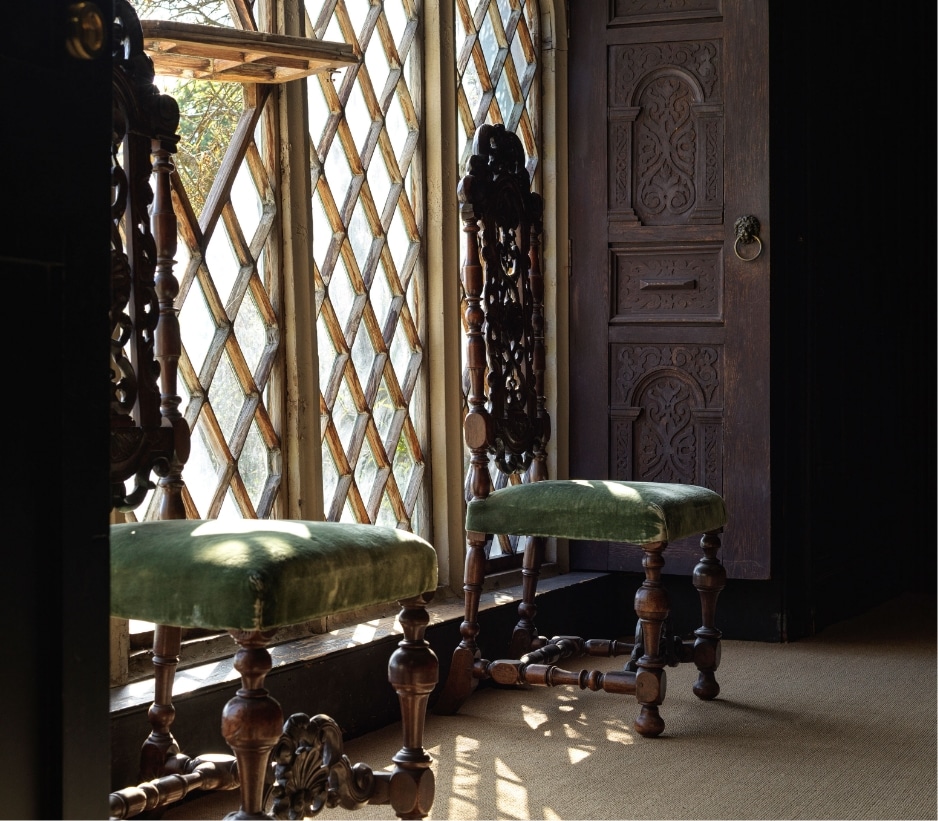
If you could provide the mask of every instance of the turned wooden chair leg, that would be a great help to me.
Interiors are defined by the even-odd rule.
[[[154,700],[149,709],[148,716],[152,729],[141,750],[140,769],[140,781],[147,781],[158,778],[165,773],[167,758],[179,754],[179,747],[170,730],[176,716],[172,696],[175,673],[178,666],[181,647],[181,628],[176,626],[156,625],[154,629],[153,657],[154,675]]]
[[[478,681],[474,673],[475,662],[480,656],[477,644],[477,637],[480,629],[478,621],[479,605],[485,572],[485,534],[469,533],[464,578],[464,619],[460,625],[461,640],[454,652],[446,683],[433,709],[437,714],[448,715],[455,714],[477,687]]]
[[[658,709],[666,694],[665,658],[661,653],[661,642],[664,623],[669,614],[669,602],[667,592],[661,584],[661,570],[664,565],[662,553],[667,543],[643,544],[645,578],[635,597],[635,609],[641,629],[644,654],[636,661],[637,671],[635,681],[637,699],[641,706],[640,712],[634,723],[635,729],[644,737],[655,737],[662,733],[665,725]]]
[[[724,567],[716,555],[721,545],[720,530],[704,533],[700,544],[705,555],[696,566],[693,575],[693,583],[700,596],[702,616],[702,626],[695,631],[696,638],[693,653],[694,661],[699,673],[692,691],[701,699],[709,700],[717,697],[721,690],[714,674],[720,663],[722,632],[715,627],[716,604],[719,594],[725,587],[727,575]]]
[[[522,598],[518,608],[519,620],[514,629],[509,648],[509,657],[518,659],[540,645],[539,639],[534,621],[537,610],[535,602],[536,591],[545,551],[546,539],[532,536],[524,552],[522,571]]]
[[[226,819],[266,819],[272,817],[264,812],[264,788],[271,751],[281,738],[284,724],[283,712],[279,704],[264,687],[265,679],[272,667],[272,661],[267,645],[277,631],[229,631],[240,647],[235,657],[234,666],[241,676],[242,686],[224,708],[222,718],[222,735],[236,756],[242,802],[239,812],[227,815]]]
[[[403,746],[392,759],[395,765],[390,782],[389,801],[398,817],[404,819],[422,819],[428,814],[432,806],[435,790],[435,777],[430,767],[432,759],[423,746],[425,722],[429,697],[439,678],[439,661],[424,637],[429,620],[426,607],[433,594],[429,593],[422,596],[399,602],[403,608],[399,617],[404,636],[389,662],[389,680],[399,696],[402,718]]]

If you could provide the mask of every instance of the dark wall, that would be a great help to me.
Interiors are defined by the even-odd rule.
[[[925,2],[893,7],[837,3],[797,4],[777,2],[771,5],[771,154],[773,189],[773,424],[788,434],[773,438],[773,462],[781,479],[774,482],[773,504],[785,610],[798,635],[863,610],[904,590],[936,590],[935,300],[935,9]]]
[[[5,736],[2,755],[2,818],[106,818],[108,774],[108,587],[107,528],[108,468],[107,321],[109,254],[111,74],[108,47],[100,60],[75,60],[65,50],[69,4],[63,0],[35,0],[7,7],[7,32],[0,50],[0,71],[5,109],[0,155],[4,160],[3,246],[0,255],[6,317],[3,327],[7,397],[4,417],[5,493],[3,625],[5,634],[3,689]]]
[[[770,2],[770,151],[772,238],[772,580],[731,582],[720,598],[719,623],[727,638],[793,641],[907,591],[935,594],[936,586],[936,274],[935,9],[925,2],[890,8],[849,3],[802,3]],[[672,593],[673,608],[693,608],[693,598],[678,586]]]

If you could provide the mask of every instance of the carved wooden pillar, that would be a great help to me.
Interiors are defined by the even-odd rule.
[[[179,283],[174,273],[175,255],[177,244],[177,222],[171,198],[171,175],[175,170],[170,154],[175,151],[175,141],[157,139],[153,141],[155,188],[152,218],[156,252],[155,287],[159,306],[159,319],[155,336],[155,357],[160,364],[161,416],[171,424],[174,435],[173,457],[161,475],[159,484],[163,491],[159,519],[185,519],[186,515],[182,497],[182,470],[190,451],[190,430],[180,411],[181,398],[178,394],[178,363],[181,353],[181,334],[175,301],[179,293]]]
[[[472,177],[466,177],[462,182],[459,193],[462,204],[463,230],[466,236],[466,255],[462,271],[466,302],[465,316],[467,325],[467,367],[469,379],[468,412],[464,421],[464,438],[470,453],[470,487],[473,498],[486,498],[492,490],[488,449],[492,431],[491,419],[485,406],[486,398],[484,379],[486,368],[486,346],[483,334],[484,312],[480,303],[483,289],[483,271],[479,254],[479,226],[471,201]],[[462,637],[460,647],[473,653],[477,651],[475,639],[479,629],[477,619],[479,598],[481,594],[485,562],[485,534],[468,533],[464,587],[466,602],[465,617],[460,629]]]

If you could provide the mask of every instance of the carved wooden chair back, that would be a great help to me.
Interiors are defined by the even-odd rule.
[[[172,154],[177,151],[179,111],[175,98],[159,92],[155,85],[152,65],[143,51],[142,32],[131,5],[119,0],[115,11],[119,30],[125,37],[126,53],[114,61],[113,90],[111,279],[111,504],[113,509],[125,513],[137,509],[153,486],[149,476],[156,473],[164,490],[160,518],[186,518],[182,498],[182,468],[189,454],[190,430],[180,412],[176,373],[182,345],[175,302],[180,287],[173,270],[177,241],[177,223],[171,193]]]
[[[500,125],[482,125],[475,137],[469,168],[458,189],[463,229],[466,237],[463,278],[466,301],[467,368],[469,379],[468,412],[464,421],[465,440],[470,450],[470,488],[474,498],[485,498],[493,489],[490,463],[509,476],[527,474],[532,482],[547,478],[546,448],[550,435],[550,419],[544,404],[544,288],[540,260],[543,202],[539,194],[532,191],[522,146],[517,136]]]

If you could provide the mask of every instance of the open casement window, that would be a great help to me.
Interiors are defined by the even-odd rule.
[[[477,124],[502,121],[522,137],[532,175],[538,174],[538,5],[536,0],[454,0],[450,31],[428,31],[421,3],[409,0],[134,0],[161,90],[175,96],[181,111],[179,148],[172,180],[179,230],[175,270],[180,286],[178,302],[183,351],[179,367],[182,410],[192,430],[192,451],[184,470],[187,512],[191,518],[296,517],[297,500],[317,496],[312,509],[328,520],[366,522],[402,527],[432,540],[427,462],[428,419],[433,390],[427,383],[426,234],[440,227],[428,224],[423,99],[434,94],[457,116],[458,156],[431,159],[459,167],[449,178],[461,176]],[[345,47],[353,60],[328,71],[305,71],[298,55],[228,51],[216,41],[226,31],[277,33],[276,20],[303,18],[305,38]],[[151,675],[152,625],[114,621],[112,637],[112,684]],[[422,61],[426,39],[454,38],[456,88],[427,88]],[[186,633],[180,668],[234,652],[230,636]],[[311,252],[305,265],[286,252],[285,219],[292,212],[308,212],[312,221]],[[300,436],[291,418],[299,404],[315,408],[295,386],[319,386],[319,444]],[[283,134],[298,97],[283,92],[295,76],[305,76],[306,143]],[[507,539],[492,545],[492,571],[520,565],[520,546]],[[284,163],[308,173],[308,201],[297,201],[297,186],[283,184]],[[310,349],[291,350],[283,343],[292,328],[310,329]],[[333,628],[332,619],[282,633],[281,641]],[[152,490],[129,519],[156,515]],[[449,545],[451,564],[462,566],[464,544]],[[446,188],[440,207],[455,209],[455,189]],[[305,302],[290,291],[300,281],[309,291]],[[306,449],[291,457],[305,466],[291,471],[288,449]],[[456,308],[445,308],[446,321],[458,322]],[[460,244],[459,229],[443,243]]]

